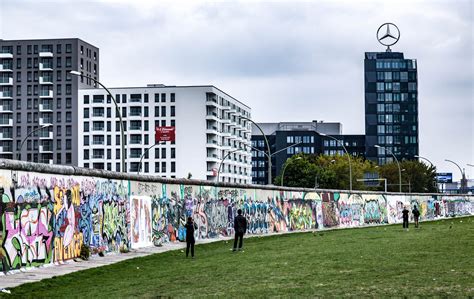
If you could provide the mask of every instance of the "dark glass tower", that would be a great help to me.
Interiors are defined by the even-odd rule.
[[[380,164],[390,163],[393,159],[391,152],[400,160],[405,159],[414,159],[419,152],[418,125],[418,103],[417,62],[413,59],[405,59],[403,53],[395,52],[366,52],[364,65],[365,97],[366,158]],[[373,147],[380,144],[380,148]]]

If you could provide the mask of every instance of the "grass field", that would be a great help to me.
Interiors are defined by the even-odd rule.
[[[245,251],[241,253],[231,253],[231,244],[224,241],[196,246],[196,260],[185,259],[184,254],[179,250],[129,260],[112,265],[78,272],[13,288],[10,296],[21,297],[130,297],[155,297],[160,296],[183,297],[204,297],[209,296],[232,297],[256,297],[281,296],[285,297],[370,296],[377,297],[398,296],[438,296],[459,297],[474,296],[474,217],[422,223],[419,230],[412,226],[408,232],[402,230],[401,225],[355,229],[338,230],[312,233],[302,233],[246,239],[244,243]]]

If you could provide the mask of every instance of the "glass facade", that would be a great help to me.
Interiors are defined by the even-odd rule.
[[[365,53],[365,62],[364,66],[365,78],[365,117],[366,139],[366,157],[379,164],[391,163],[394,154],[399,160],[406,159],[414,159],[419,150],[418,139],[418,104],[417,61],[412,59],[405,59],[403,53],[391,52],[383,52],[379,53]],[[375,145],[381,146],[377,149]]]

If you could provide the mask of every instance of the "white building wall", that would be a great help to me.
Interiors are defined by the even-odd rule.
[[[244,145],[250,145],[251,131],[250,123],[246,122],[246,138],[223,133],[231,127],[236,128],[240,126],[227,120],[222,120],[223,117],[251,116],[249,108],[213,86],[160,87],[115,88],[109,90],[115,96],[119,94],[121,99],[118,105],[122,112],[122,107],[126,107],[127,111],[123,118],[126,123],[127,155],[126,161],[127,167],[127,172],[136,172],[131,166],[137,166],[141,155],[146,149],[154,144],[155,132],[155,120],[161,127],[164,120],[166,126],[170,126],[174,120],[176,129],[176,141],[174,145],[168,142],[164,145],[157,145],[149,151],[148,158],[144,158],[141,167],[141,173],[154,174],[167,177],[187,177],[190,172],[193,179],[214,180],[218,179],[212,169],[218,169],[222,158],[230,151],[235,151],[236,159],[232,154],[224,161],[220,176],[220,181],[246,183],[251,183],[251,162],[250,149]],[[80,134],[79,142],[79,166],[94,168],[103,167],[115,171],[119,170],[120,156],[115,152],[122,147],[116,143],[120,130],[116,126],[117,118],[114,102],[107,103],[107,92],[102,89],[94,90],[88,89],[79,91],[79,122],[78,126]],[[227,108],[221,105],[210,107],[207,99],[210,95],[228,105]],[[93,145],[93,135],[104,135],[104,144]],[[141,107],[141,116],[130,116],[130,107]],[[94,122],[103,122],[104,131],[94,131]],[[131,102],[131,94],[142,94],[141,102]],[[104,95],[104,103],[94,103],[93,95]],[[93,116],[94,108],[104,108],[104,116]],[[131,121],[139,121],[142,126],[140,130],[132,130]],[[132,135],[141,135],[141,142],[137,144],[132,144]],[[207,128],[210,122],[216,126],[219,130],[209,132]],[[140,155],[131,158],[132,149],[141,149]],[[104,157],[99,156],[93,157],[94,150],[99,151],[104,151]],[[170,106],[175,106],[175,117],[170,116]],[[84,108],[89,108],[89,119],[84,118]],[[223,147],[228,140],[237,141],[231,146]],[[89,132],[84,132],[84,122],[89,122]],[[89,145],[84,145],[84,135],[89,136]],[[84,95],[89,95],[89,104],[84,104]],[[155,103],[155,94],[160,94],[160,101]],[[216,111],[217,117],[209,116],[210,111]],[[162,117],[162,107],[166,107],[166,116]],[[107,132],[107,122],[111,122],[111,131]],[[210,139],[218,140],[217,144],[209,144]],[[166,94],[166,102],[161,102],[162,94]],[[155,107],[159,107],[159,116],[155,116]],[[166,152],[166,159],[161,156],[163,147]],[[175,157],[171,158],[171,149],[175,149]],[[166,163],[166,171],[162,171],[161,164]],[[175,96],[175,102],[170,101],[172,92]],[[88,149],[90,158],[85,159],[85,153]],[[171,163],[175,163],[175,171],[171,171]],[[127,102],[123,104],[123,95],[127,96]],[[148,116],[143,115],[146,107],[148,108]],[[148,94],[148,102],[145,102],[144,94]],[[111,145],[107,144],[108,135],[111,139]],[[107,117],[107,109],[110,109],[110,117]],[[148,128],[142,128],[148,120]],[[148,136],[148,144],[145,144],[145,136]],[[242,124],[239,129],[244,132]],[[236,109],[230,111],[231,106]],[[155,148],[159,151],[157,156]],[[111,155],[109,160],[108,151]]]

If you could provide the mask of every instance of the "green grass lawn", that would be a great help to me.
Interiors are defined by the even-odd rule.
[[[24,285],[13,289],[10,296],[21,297],[68,297],[72,296],[87,297],[155,297],[160,296],[183,297],[204,297],[209,296],[232,297],[255,297],[282,296],[286,297],[345,296],[446,296],[474,296],[474,217],[422,223],[419,230],[412,226],[407,233],[400,225],[357,229],[338,230],[313,233],[300,233],[266,237],[255,237],[244,240],[245,251],[241,253],[231,253],[231,244],[224,241],[196,246],[196,260],[186,259],[180,250],[133,259],[116,264],[88,270]]]

